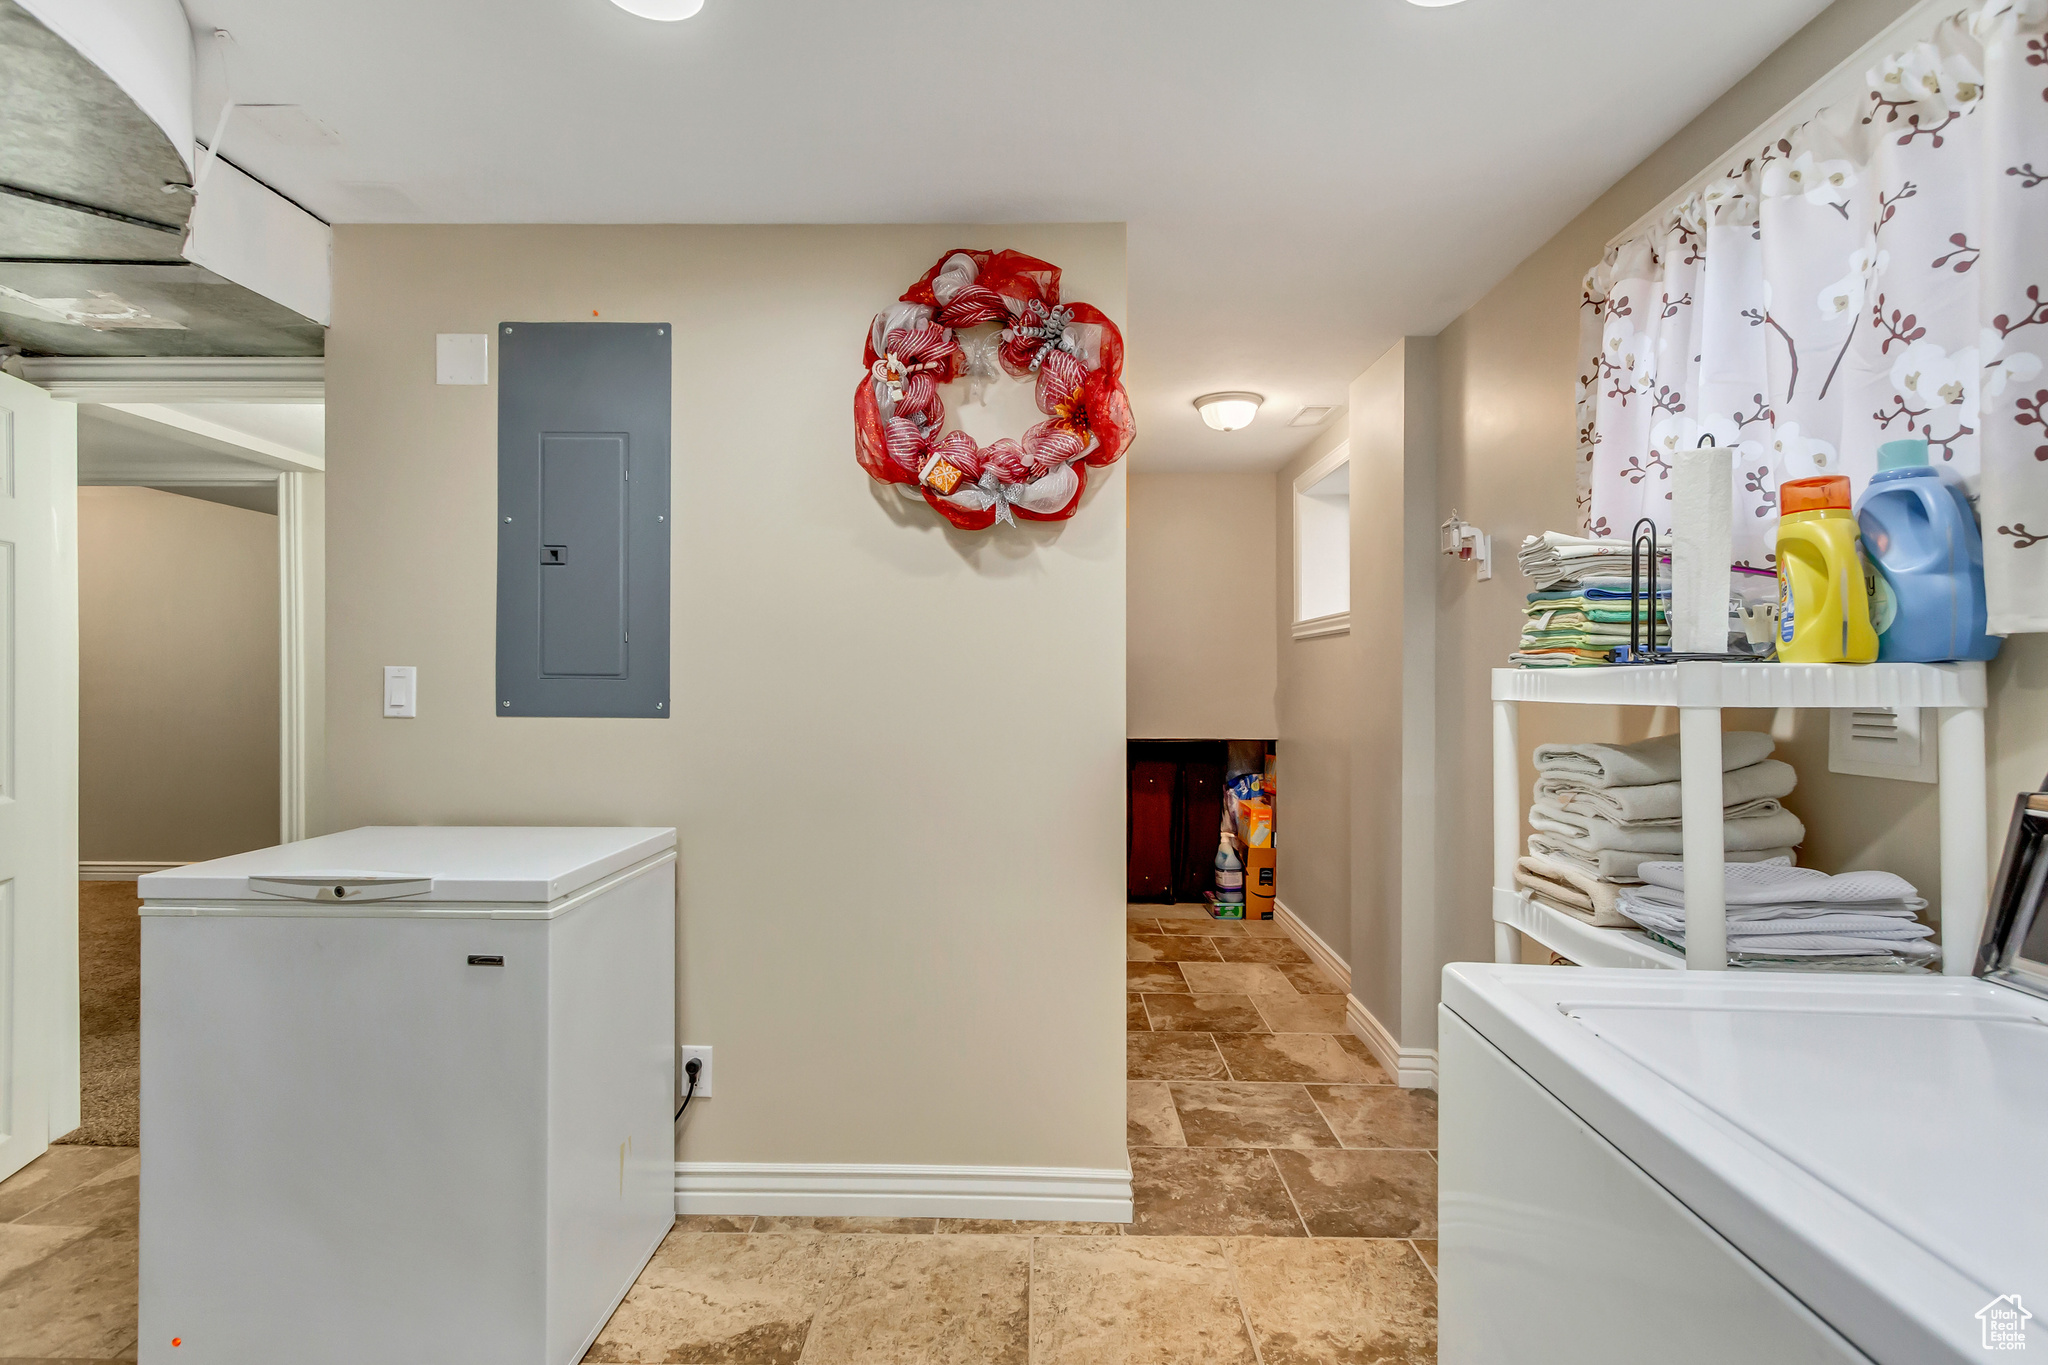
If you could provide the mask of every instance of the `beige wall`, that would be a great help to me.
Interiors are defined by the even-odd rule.
[[[1291,628],[1294,618],[1293,486],[1296,479],[1349,437],[1348,423],[1339,420],[1274,476],[1277,774],[1276,807],[1276,897],[1341,956],[1351,961],[1351,831],[1353,710],[1353,637],[1347,634],[1295,640]]]
[[[279,838],[279,691],[278,522],[275,516],[145,488],[79,488],[80,734],[80,857],[87,861],[198,861],[276,844]]]
[[[1132,474],[1129,478],[1127,721],[1131,738],[1275,738],[1275,656],[1269,645],[1276,625],[1274,485],[1268,474]]]
[[[1838,0],[1520,266],[1440,335],[1443,434],[1437,514],[1456,508],[1493,535],[1498,572],[1488,584],[1446,560],[1439,582],[1439,817],[1446,832],[1438,847],[1440,957],[1444,962],[1491,957],[1490,866],[1484,835],[1490,788],[1489,669],[1503,665],[1519,629],[1526,583],[1513,568],[1513,548],[1531,531],[1574,528],[1575,382],[1580,280],[1608,241],[1908,8],[1907,0]],[[1827,717],[1819,712],[1729,716],[1730,726],[1775,728],[1801,775],[1801,791],[1789,802],[1809,824],[1806,858],[1829,871],[1883,864],[1936,895],[1934,787],[1827,773]],[[1991,671],[1994,706],[1990,716],[1992,840],[2000,839],[2012,791],[2036,785],[2048,763],[2048,641],[2033,636],[2012,641]],[[1522,751],[1551,739],[1626,738],[1676,729],[1675,715],[1602,709],[1523,706]]]
[[[1068,294],[1125,317],[1124,228],[1120,227],[337,227],[333,325],[327,341],[330,823],[338,829],[377,821],[676,825],[680,835],[680,1042],[717,1047],[718,1089],[681,1130],[683,1160],[1123,1168],[1122,940],[1125,704],[1125,486],[1121,469],[1099,472],[1072,522],[960,534],[873,484],[853,461],[851,407],[868,320],[951,246],[1015,247],[1062,265]],[[434,385],[435,333],[488,331],[503,320],[607,320],[675,323],[673,720],[500,719],[493,712],[497,388]],[[380,665],[419,667],[419,719],[380,718]]]

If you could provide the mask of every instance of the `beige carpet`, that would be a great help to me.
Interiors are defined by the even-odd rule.
[[[57,1140],[66,1144],[96,1146],[134,1146],[139,1144],[139,991],[140,945],[139,901],[134,881],[80,883],[80,945],[82,1108],[80,1128]]]

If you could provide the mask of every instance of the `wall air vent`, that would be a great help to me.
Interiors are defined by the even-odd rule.
[[[1829,770],[1837,773],[1930,783],[1937,781],[1934,732],[1930,714],[1918,708],[1864,707],[1835,709],[1830,714]]]

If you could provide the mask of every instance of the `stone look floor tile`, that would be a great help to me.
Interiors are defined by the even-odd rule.
[[[1437,1229],[1437,1167],[1426,1152],[1387,1150],[1279,1150],[1271,1153],[1310,1233],[1317,1237],[1435,1238]]]
[[[15,1272],[0,1284],[0,1358],[52,1359],[56,1358],[109,1359],[135,1340],[137,1316],[137,1241],[132,1231],[95,1229]]]
[[[91,1227],[106,1231],[120,1230],[132,1233],[136,1229],[139,1210],[139,1162],[127,1162],[14,1220],[16,1225],[48,1225],[74,1227]]]
[[[1181,964],[1181,973],[1192,992],[1202,994],[1235,994],[1252,995],[1278,993],[1284,995],[1296,993],[1294,988],[1277,967],[1269,964],[1247,963],[1185,962]]]
[[[1029,1342],[1029,1293],[1032,1238],[1014,1235],[965,1237],[927,1236],[859,1239],[865,1246],[856,1270],[814,1322],[803,1365],[844,1365],[848,1362],[914,1362],[930,1365],[1026,1365]]]
[[[1127,934],[1127,962],[1217,962],[1221,959],[1214,944],[1218,941],[1205,937],[1187,935],[1141,934]]]
[[[756,1219],[753,1231],[757,1233],[803,1233],[930,1234],[935,1230],[936,1218],[832,1217],[763,1216]]]
[[[1159,922],[1156,918],[1148,917],[1141,918],[1135,915],[1128,915],[1126,923],[1127,934],[1155,934],[1160,932]]]
[[[1290,995],[1267,994],[1254,999],[1271,1032],[1341,1033],[1346,1031],[1346,998],[1340,995]]]
[[[1303,994],[1344,996],[1345,987],[1312,962],[1306,963],[1277,963],[1277,969],[1295,990]]]
[[[1268,1032],[1267,1023],[1253,1004],[1253,997],[1241,995],[1192,995],[1163,994],[1144,998],[1145,1009],[1154,1030],[1197,1031],[1217,1033]]]
[[[1130,908],[1134,911],[1162,920],[1170,919],[1191,920],[1207,923],[1215,923],[1205,905],[1193,903],[1180,903],[1172,905],[1157,904]]]
[[[1122,1224],[1107,1222],[1075,1222],[983,1219],[942,1219],[938,1220],[937,1233],[953,1235],[1107,1236],[1121,1236]]]
[[[92,1228],[31,1224],[0,1224],[0,1281],[5,1281],[10,1275],[46,1258],[70,1243],[91,1234]]]
[[[1161,1081],[1128,1081],[1127,1086],[1127,1145],[1177,1147],[1186,1145],[1168,1085]]]
[[[1152,1026],[1141,995],[1127,993],[1126,1000],[1127,1004],[1126,1031],[1150,1031]]]
[[[675,1232],[665,1240],[584,1359],[593,1362],[691,1362],[698,1365],[797,1365],[816,1316],[858,1271],[865,1239],[804,1234],[698,1234]]]
[[[1169,1087],[1187,1146],[1216,1148],[1335,1147],[1340,1144],[1302,1086],[1293,1084],[1252,1084],[1229,1082],[1184,1082]]]
[[[0,1184],[0,1223],[13,1221],[98,1176],[135,1159],[138,1153],[132,1148],[104,1148],[73,1146],[54,1146]]]
[[[1134,1218],[1126,1233],[1133,1236],[1302,1236],[1304,1228],[1273,1162],[1273,1154],[1263,1150],[1146,1148],[1132,1150]]]
[[[1311,964],[1312,958],[1289,938],[1244,937],[1220,941],[1218,946],[1225,961],[1244,962]]]
[[[1228,1249],[1264,1365],[1328,1365],[1332,1362],[1372,1362],[1376,1365],[1422,1365],[1435,1362],[1436,1282],[1405,1241],[1233,1239]]]
[[[1247,920],[1240,923],[1246,936],[1274,938],[1291,938],[1286,929],[1276,920]]]
[[[1201,920],[1185,919],[1162,919],[1158,921],[1158,932],[1171,935],[1188,935],[1214,937],[1229,937],[1243,935],[1243,922],[1206,919]]]
[[[1034,1248],[1030,1365],[1253,1365],[1255,1356],[1223,1243],[1209,1238],[1125,1238],[1109,1239],[1040,1239]]]
[[[1345,1148],[1405,1148],[1434,1149],[1437,1144],[1437,1094],[1432,1090],[1406,1089],[1391,1085],[1310,1085],[1306,1089]]]
[[[1434,1239],[1413,1239],[1413,1244],[1418,1254],[1433,1273],[1437,1269],[1438,1261],[1438,1242]]]
[[[1127,1033],[1127,1074],[1130,1079],[1173,1080],[1221,1079],[1227,1076],[1223,1059],[1212,1036],[1206,1033],[1153,1031],[1145,1033]]]
[[[757,1218],[753,1215],[679,1215],[675,1221],[675,1231],[687,1233],[744,1233],[751,1230]]]
[[[1363,1084],[1382,1083],[1390,1079],[1362,1043],[1351,1035],[1279,1033],[1220,1035],[1214,1039],[1229,1065],[1230,1078],[1237,1080],[1315,1082]]]
[[[1144,962],[1126,964],[1127,993],[1189,993],[1189,988],[1177,965],[1170,963]]]

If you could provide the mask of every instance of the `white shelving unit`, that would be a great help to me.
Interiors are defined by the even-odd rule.
[[[1938,791],[1942,968],[1945,974],[1969,975],[1988,895],[1984,719],[1986,684],[1982,663],[1833,665],[1691,661],[1673,664],[1544,670],[1510,668],[1494,669],[1494,917],[1497,962],[1518,961],[1517,930],[1583,966],[1717,970],[1727,967],[1722,835],[1721,710],[1728,708],[1938,707]],[[1518,706],[1522,703],[1675,707],[1679,711],[1687,934],[1684,957],[1634,931],[1599,929],[1540,905],[1515,889],[1514,869],[1522,850],[1523,819]]]

